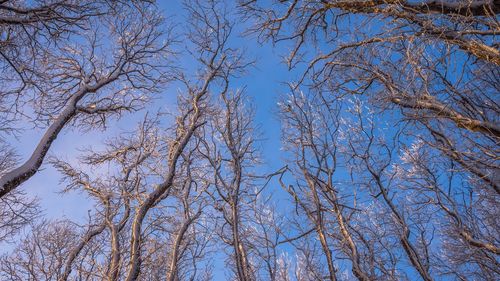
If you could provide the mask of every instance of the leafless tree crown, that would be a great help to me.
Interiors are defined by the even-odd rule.
[[[500,280],[500,178],[499,127],[500,55],[498,42],[500,5],[497,1],[443,1],[241,0],[236,3],[220,0],[184,0],[182,20],[165,18],[156,1],[44,1],[0,1],[0,243],[13,249],[0,252],[0,280],[219,280],[221,275],[230,280],[312,281],[321,280]],[[275,114],[281,125],[281,144],[272,155],[264,155],[265,133],[258,124],[259,98],[241,78],[260,67],[240,41],[270,44],[283,55],[291,77],[283,83],[286,92],[277,94]],[[84,220],[45,219],[37,199],[30,196],[29,180],[46,164],[58,170],[62,194],[73,193],[92,205]],[[135,126],[105,140],[100,148],[80,149],[76,158],[70,160],[50,150],[56,138],[72,128],[80,132],[108,128],[111,119],[120,117],[129,111],[143,114]],[[13,140],[21,138],[29,126],[43,133],[24,162]],[[177,100],[165,106],[157,94],[170,91],[177,90]],[[282,167],[271,170],[265,161],[270,157]]]

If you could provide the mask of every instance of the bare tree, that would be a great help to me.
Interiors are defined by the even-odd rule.
[[[18,232],[26,225],[36,220],[39,216],[40,212],[37,199],[30,198],[18,191],[16,191],[0,199],[0,241],[5,242],[14,241]]]
[[[256,280],[257,268],[252,264],[250,251],[252,247],[250,239],[248,218],[251,214],[251,207],[252,201],[256,200],[253,179],[250,169],[256,164],[257,158],[254,141],[253,119],[251,109],[247,108],[244,94],[240,91],[234,92],[223,92],[219,100],[222,106],[216,108],[208,130],[199,137],[202,144],[201,149],[213,171],[213,181],[215,209],[221,213],[222,219],[219,236],[232,250],[231,260],[233,264],[235,275],[238,280]]]
[[[297,91],[289,95],[281,104],[281,114],[283,122],[283,138],[286,151],[290,152],[290,159],[287,168],[292,174],[295,181],[295,185],[287,185],[280,179],[281,186],[291,195],[297,206],[305,216],[319,240],[328,270],[328,280],[335,280],[339,279],[336,258],[344,255],[352,263],[352,272],[357,279],[362,280],[376,279],[374,264],[370,263],[377,259],[375,253],[365,249],[363,242],[368,240],[361,230],[355,216],[364,210],[360,209],[357,203],[360,199],[356,193],[355,189],[345,190],[338,181],[339,163],[342,159],[338,152],[340,144],[339,135],[341,107],[320,93],[311,93],[307,95]],[[311,232],[306,231],[304,237]]]
[[[113,12],[97,17],[92,17],[94,21],[84,21],[84,19],[99,13],[94,4],[82,2],[82,6],[63,1],[46,4],[39,13],[47,16],[47,19],[40,18],[39,28],[58,29],[58,24],[75,18],[75,25],[82,25],[81,32],[68,34],[68,38],[50,47],[50,51],[44,52],[43,57],[36,60],[35,68],[40,74],[36,83],[36,88],[23,90],[21,95],[3,101],[11,104],[7,109],[7,114],[17,114],[19,106],[27,105],[33,113],[32,120],[36,126],[46,127],[42,137],[28,159],[23,163],[2,173],[0,177],[0,197],[4,196],[35,174],[41,165],[52,144],[64,127],[70,125],[85,129],[104,126],[110,116],[119,116],[124,112],[140,109],[149,98],[149,94],[157,91],[166,78],[165,73],[167,63],[164,59],[170,52],[168,48],[171,43],[170,31],[162,25],[162,17],[152,9],[151,4],[145,2],[121,5],[115,5]],[[22,14],[22,7],[10,7],[4,1],[1,8]],[[38,12],[27,12],[31,17],[38,18]],[[24,20],[21,16],[15,19]]]
[[[263,280],[282,281],[289,280],[291,261],[286,257],[287,252],[282,248],[288,229],[286,226],[287,222],[282,214],[276,209],[273,195],[264,195],[262,190],[254,200],[250,201],[251,205],[250,218],[249,218],[251,229],[248,240],[250,240],[254,249],[256,258],[254,260],[259,270],[258,279]]]
[[[134,132],[109,140],[106,150],[100,152],[88,151],[80,159],[80,163],[90,167],[86,173],[84,167],[76,168],[68,163],[60,160],[51,160],[62,174],[67,185],[64,192],[80,190],[87,194],[95,203],[95,208],[89,212],[89,220],[80,232],[74,231],[66,244],[63,236],[52,236],[54,243],[64,243],[64,247],[54,253],[52,248],[38,251],[36,243],[43,243],[44,235],[52,235],[50,227],[58,227],[59,223],[47,223],[33,230],[34,235],[21,242],[21,248],[26,248],[26,256],[6,256],[3,263],[5,276],[25,276],[22,271],[15,272],[17,267],[22,267],[27,258],[32,259],[27,263],[42,263],[46,260],[56,259],[58,263],[44,269],[44,265],[33,269],[31,275],[36,276],[42,273],[44,277],[32,277],[37,279],[58,280],[66,280],[82,276],[90,276],[94,279],[119,280],[126,277],[128,269],[127,264],[132,258],[128,250],[132,243],[133,218],[155,180],[163,178],[164,167],[161,162],[168,158],[168,150],[164,149],[168,142],[168,137],[159,134],[158,120],[147,117]],[[141,273],[139,278],[166,278],[170,280],[189,280],[200,277],[206,273],[199,264],[204,257],[211,236],[199,221],[203,208],[207,205],[203,197],[204,188],[198,185],[197,168],[192,152],[197,151],[195,146],[181,156],[183,160],[178,167],[167,202],[159,202],[152,211],[144,225],[145,229],[141,234]],[[71,222],[66,222],[68,230]]]
[[[401,186],[412,192],[416,205],[425,206],[432,202],[430,209],[441,216],[434,221],[434,226],[439,228],[442,236],[447,237],[442,241],[444,250],[441,256],[434,257],[437,270],[444,275],[450,275],[462,280],[467,279],[470,275],[482,279],[494,279],[498,273],[496,269],[498,264],[498,242],[495,237],[498,229],[498,219],[491,215],[498,212],[498,206],[491,200],[495,200],[490,188],[471,188],[473,187],[482,187],[469,178],[461,178],[464,176],[454,163],[442,158],[431,148],[425,146],[426,142],[422,139],[417,139],[411,146],[405,147],[402,156],[402,163],[396,166],[396,176]],[[454,188],[460,183],[461,189]]]
[[[500,276],[499,155],[499,93],[498,1],[420,1],[386,0],[376,1],[304,0],[282,1],[240,0],[239,12],[253,23],[248,30],[279,45],[282,40],[293,44],[286,62],[297,81],[288,81],[289,92],[278,100],[278,115],[281,121],[284,167],[263,177],[253,105],[237,81],[254,62],[232,44],[238,29],[234,7],[218,0],[185,0],[185,27],[179,37],[186,52],[172,52],[173,35],[152,1],[0,1],[0,169],[0,241],[19,242],[13,250],[0,256],[0,278],[8,280],[213,280],[213,259],[225,255],[224,272],[237,280],[307,281],[320,280],[496,280]],[[66,127],[84,131],[108,127],[108,119],[142,109],[167,82],[173,82],[179,95],[174,110],[148,110],[136,128],[105,141],[103,150],[88,149],[72,161],[47,156],[54,141]],[[37,199],[27,197],[17,187],[34,175],[47,160],[62,174],[63,193],[76,192],[93,204],[84,221],[41,220]],[[44,132],[28,160],[21,162],[9,138],[23,136],[23,120]],[[176,54],[191,56],[186,70],[168,60]],[[276,199],[273,186],[287,197]]]
[[[435,148],[464,168],[469,173],[487,183],[498,193],[498,188],[494,174],[498,167],[493,156],[486,151],[497,153],[495,145],[498,140],[498,105],[494,97],[498,90],[498,64],[499,52],[494,42],[499,23],[495,20],[498,10],[497,1],[412,1],[293,1],[289,4],[278,4],[274,8],[258,5],[258,1],[249,1],[243,4],[249,16],[256,16],[258,22],[254,29],[278,41],[292,39],[296,44],[288,59],[290,67],[305,61],[307,65],[304,73],[310,75],[312,85],[334,93],[340,97],[346,94],[363,94],[373,103],[384,109],[398,108],[404,117],[422,123],[418,128],[432,136]],[[308,61],[305,47],[316,44],[317,51]],[[473,155],[466,153],[467,149],[476,151]],[[283,28],[288,22],[294,29]],[[344,28],[349,20],[356,22]],[[447,141],[438,135],[446,135]],[[381,28],[374,27],[376,21]]]
[[[490,41],[491,36],[495,36],[498,25],[494,18],[500,11],[496,1],[415,1],[386,0],[376,1],[344,1],[340,0],[324,1],[295,0],[288,3],[281,1],[266,5],[259,5],[260,0],[240,1],[246,12],[259,20],[256,30],[275,39],[293,39],[297,41],[297,47],[292,54],[292,59],[302,44],[306,44],[308,39],[315,37],[314,33],[323,28],[341,32],[342,23],[337,21],[331,21],[335,18],[342,20],[353,15],[361,15],[373,18],[395,20],[397,28],[381,34],[376,34],[372,37],[359,41],[346,48],[398,40],[403,38],[397,36],[408,27],[408,34],[403,37],[419,37],[425,40],[435,40],[455,46],[477,58],[499,65],[500,53]],[[280,36],[288,31],[284,28],[286,23],[290,23],[298,27],[289,35]],[[336,38],[339,33],[332,35]],[[347,29],[348,33],[354,29]]]
[[[415,206],[398,198],[402,192],[398,190],[397,185],[393,180],[395,176],[391,166],[397,162],[392,159],[395,148],[394,144],[389,142],[383,137],[376,134],[372,112],[359,101],[355,101],[351,111],[353,118],[349,120],[350,128],[344,131],[347,141],[345,153],[349,155],[352,167],[363,167],[364,171],[356,168],[356,177],[361,178],[367,173],[366,184],[371,197],[375,199],[379,198],[387,208],[387,212],[393,221],[388,223],[394,226],[393,231],[406,255],[410,263],[416,270],[423,280],[433,280],[430,271],[430,246],[432,238],[426,233],[427,228],[419,216],[428,214],[423,206],[420,210]],[[411,215],[413,208],[417,208],[415,215]]]
[[[396,228],[386,230],[396,235],[409,262],[424,280],[430,280],[441,274],[466,279],[468,274],[488,279],[495,275],[496,254],[498,230],[496,219],[499,210],[492,201],[498,200],[498,131],[499,109],[496,97],[498,90],[499,53],[496,38],[498,31],[498,1],[274,1],[270,2],[257,1],[241,1],[243,13],[256,23],[250,30],[276,43],[283,41],[293,42],[294,46],[287,59],[288,66],[301,72],[299,79],[292,87],[293,92],[308,86],[314,93],[321,91],[333,108],[339,102],[345,110],[354,94],[372,113],[362,110],[363,117],[355,119],[353,127],[347,126],[344,131],[352,130],[349,143],[342,143],[341,147],[347,147],[340,165],[346,165],[356,170],[352,177],[361,177],[361,181],[356,183],[364,194],[370,194],[379,212],[389,212],[394,221],[389,223]],[[422,157],[415,151],[403,153],[413,142],[429,157],[429,163],[411,160],[412,165],[403,163],[409,159]],[[389,258],[399,252],[391,246],[387,253]],[[378,130],[383,130],[386,136],[381,136]],[[333,141],[328,146],[336,146]],[[322,131],[321,136],[329,134]]]
[[[206,205],[202,174],[198,165],[198,142],[192,135],[205,124],[209,110],[209,97],[228,92],[230,78],[240,74],[246,66],[239,50],[227,46],[233,27],[226,17],[227,11],[218,12],[224,7],[217,1],[206,3],[194,1],[186,5],[189,16],[189,25],[187,37],[190,41],[187,47],[197,60],[199,66],[195,74],[178,71],[174,77],[185,90],[178,96],[178,111],[167,129],[160,129],[161,117],[146,118],[136,131],[122,135],[107,142],[105,152],[88,151],[79,159],[80,165],[76,166],[57,159],[51,161],[63,175],[68,187],[63,192],[79,190],[87,194],[95,203],[95,209],[89,213],[89,220],[84,231],[72,233],[71,240],[79,242],[64,244],[64,237],[54,236],[53,240],[63,244],[54,254],[51,249],[38,251],[36,245],[43,235],[50,235],[49,229],[34,230],[34,236],[22,241],[21,246],[30,249],[26,255],[33,259],[33,263],[54,259],[59,262],[44,270],[43,264],[30,272],[35,278],[65,280],[76,277],[116,280],[120,279],[133,280],[146,278],[176,280],[208,279],[211,275],[209,263],[203,266],[198,263],[204,258],[212,236],[202,211]],[[95,72],[89,79],[104,87],[115,80],[131,86],[116,92],[110,91],[112,97],[92,98],[85,91],[81,91],[81,96],[62,112],[70,114],[68,118],[90,127],[103,124],[108,112],[136,109],[136,99],[143,103],[145,96],[136,97],[134,91],[155,91],[162,81],[162,61],[157,65],[148,59],[162,55],[168,45],[161,45],[159,50],[154,43],[164,35],[155,28],[161,23],[156,13],[144,8],[144,17],[134,18],[145,24],[136,26],[137,33],[131,32],[128,22],[134,19],[130,14],[121,14],[116,18],[109,18],[113,31],[120,35],[122,49],[116,58],[120,63],[100,79]],[[6,256],[3,263],[6,276],[15,276],[16,265],[24,263],[27,257],[16,259]],[[127,103],[126,90],[131,92],[130,103],[117,108],[114,97],[123,97]],[[85,107],[75,103],[85,98]],[[78,110],[83,115],[74,115],[70,111]],[[93,87],[89,93],[94,94],[98,89]],[[93,119],[94,113],[103,119]],[[58,224],[45,224],[50,228]],[[51,135],[49,145],[55,136]]]
[[[64,262],[74,246],[74,241],[78,241],[78,229],[76,225],[67,221],[57,221],[53,222],[43,221],[42,223],[35,225],[31,233],[24,238],[11,256],[3,256],[1,262],[1,273],[2,279],[11,280],[59,280],[63,274],[64,268]]]
[[[200,66],[197,79],[192,81],[181,73],[178,80],[185,85],[186,94],[179,99],[180,113],[176,119],[175,132],[168,144],[168,151],[166,159],[166,167],[162,181],[151,190],[145,193],[140,204],[136,209],[132,224],[130,258],[126,280],[136,280],[140,274],[141,256],[142,224],[149,211],[171,194],[177,170],[182,159],[182,155],[192,145],[199,145],[193,142],[192,138],[196,131],[206,122],[207,106],[207,100],[210,95],[216,96],[227,91],[230,78],[240,73],[246,66],[239,51],[228,46],[228,41],[231,34],[232,26],[225,16],[225,11],[219,13],[218,9],[225,8],[215,1],[210,1],[206,3],[191,1],[186,5],[189,15],[190,30],[188,37],[194,45],[193,51],[196,55]]]
[[[3,29],[0,52],[1,58],[1,73],[0,78],[3,88],[1,96],[5,98],[7,94],[20,94],[26,89],[35,85],[37,76],[41,75],[42,69],[36,69],[41,66],[39,60],[43,58],[43,54],[59,43],[67,40],[70,35],[83,30],[87,28],[88,21],[109,12],[105,2],[93,1],[82,1],[78,2],[66,1],[37,1],[30,5],[23,1],[3,1],[0,6],[0,23]]]

